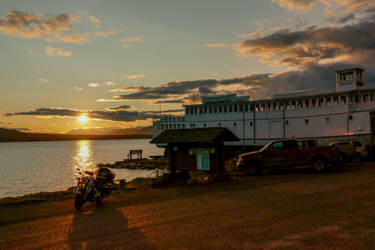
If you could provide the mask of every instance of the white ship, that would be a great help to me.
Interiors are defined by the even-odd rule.
[[[202,97],[202,104],[185,105],[185,116],[161,116],[153,122],[153,138],[163,131],[169,129],[199,128],[212,127],[225,127],[232,131],[242,141],[226,145],[248,146],[263,145],[273,139],[286,138],[317,138],[323,143],[345,139],[359,139],[369,146],[374,146],[375,118],[375,89],[363,88],[363,75],[364,69],[356,68],[336,71],[336,91],[331,93],[315,94],[313,89],[275,94],[272,99],[249,101],[249,96],[238,96],[234,94]]]

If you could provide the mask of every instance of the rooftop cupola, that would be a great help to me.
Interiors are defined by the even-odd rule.
[[[336,75],[336,91],[345,91],[356,90],[362,87],[363,85],[363,75],[364,69],[360,68],[350,68],[352,69],[347,69],[335,71]]]

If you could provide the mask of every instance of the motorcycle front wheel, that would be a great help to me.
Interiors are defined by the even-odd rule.
[[[75,198],[74,205],[76,209],[76,210],[80,210],[80,209],[84,203],[83,196],[82,194],[76,194]]]

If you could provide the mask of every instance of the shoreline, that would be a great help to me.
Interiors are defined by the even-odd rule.
[[[14,196],[0,198],[0,207],[5,206],[19,205],[49,201],[61,201],[75,198],[75,195],[73,192],[74,186],[72,186],[65,190],[57,191],[43,191],[35,193],[26,194],[18,196]],[[138,177],[132,180],[133,181],[126,182],[126,188],[121,189],[119,184],[115,182],[115,188],[111,195],[115,195],[121,192],[127,192],[141,188],[151,188],[151,178]]]
[[[54,141],[69,141],[90,140],[119,140],[130,139],[128,140],[137,139],[151,139],[151,136],[147,135],[108,135],[68,135],[70,136],[62,135],[57,135],[55,139],[52,137],[56,135],[52,135],[50,139],[49,137],[48,139],[49,135],[46,137],[35,137],[33,136],[29,138],[9,138],[11,139],[4,138],[0,138],[0,142],[8,143],[9,142],[40,142],[47,141],[45,142]]]

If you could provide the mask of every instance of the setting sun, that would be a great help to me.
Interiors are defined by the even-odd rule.
[[[88,117],[86,115],[82,115],[78,117],[78,121],[81,123],[86,123],[88,121]]]

